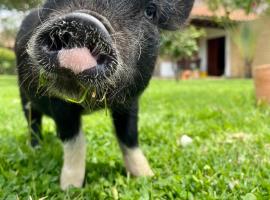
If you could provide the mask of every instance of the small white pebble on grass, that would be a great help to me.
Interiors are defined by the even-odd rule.
[[[192,138],[186,135],[183,135],[178,142],[178,145],[181,145],[182,147],[186,147],[192,144],[193,140]]]
[[[238,180],[234,180],[230,182],[229,181],[228,187],[229,185],[230,190],[232,190],[237,186],[239,185],[239,181]]]

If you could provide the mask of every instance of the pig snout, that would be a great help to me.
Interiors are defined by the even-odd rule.
[[[98,58],[97,56],[93,56],[93,54],[86,48],[73,48],[71,49],[61,49],[58,53],[58,54],[57,58],[59,62],[59,66],[64,68],[69,69],[75,73],[76,74],[78,74],[88,69],[89,69],[93,68],[97,66],[98,62],[97,63]]]
[[[107,24],[107,26],[96,17],[86,13],[75,12],[66,15],[58,19],[52,20],[50,21],[39,30],[35,39],[34,40],[34,51],[37,56],[37,59],[41,65],[46,71],[60,73],[71,72],[74,76],[83,75],[89,78],[109,77],[115,70],[117,61],[116,51],[113,45],[110,35],[110,24]]]

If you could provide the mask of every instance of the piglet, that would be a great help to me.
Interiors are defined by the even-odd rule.
[[[66,189],[70,186],[82,187],[85,175],[86,142],[81,125],[81,117],[85,112],[89,113],[105,107],[110,110],[116,134],[123,156],[126,169],[132,176],[152,176],[153,172],[150,167],[147,160],[139,147],[138,136],[138,104],[140,96],[147,86],[152,74],[158,54],[160,30],[175,30],[183,24],[188,17],[194,0],[47,0],[41,8],[32,11],[25,19],[22,24],[16,40],[16,48],[17,64],[21,98],[25,116],[31,128],[31,145],[36,146],[41,138],[41,120],[44,115],[51,117],[56,123],[58,136],[63,141],[64,159],[60,181],[61,189]]]

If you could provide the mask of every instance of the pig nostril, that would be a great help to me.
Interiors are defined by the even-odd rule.
[[[49,51],[59,51],[64,48],[68,48],[70,44],[71,40],[71,35],[67,32],[63,34],[61,33],[55,34],[48,36],[47,40],[46,45]]]
[[[109,58],[105,55],[102,54],[98,56],[97,59],[97,63],[100,65],[104,64],[107,60]]]

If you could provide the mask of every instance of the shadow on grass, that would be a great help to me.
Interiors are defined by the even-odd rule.
[[[98,182],[102,182],[105,180],[113,181],[118,175],[125,177],[126,176],[126,172],[124,166],[119,162],[114,163],[114,165],[112,165],[108,162],[101,162],[99,163],[87,163],[86,171],[86,175],[85,184],[88,185],[96,184]]]
[[[43,135],[43,140],[38,147],[32,148],[29,143],[27,132],[25,135],[21,134],[16,136],[17,137],[9,136],[0,140],[1,149],[0,150],[1,155],[0,158],[0,164],[5,172],[4,176],[7,182],[8,181],[13,179],[15,185],[19,186],[17,192],[19,192],[24,182],[30,182],[34,181],[38,185],[44,186],[38,190],[45,192],[45,189],[53,185],[54,189],[60,191],[59,184],[60,173],[63,161],[63,152],[61,142],[53,132],[45,132]],[[116,177],[126,177],[126,172],[123,164],[119,161],[109,161],[101,162],[97,161],[96,163],[87,161],[86,165],[85,186],[91,190],[91,187],[102,183],[115,182]],[[13,172],[19,173],[13,177]]]

